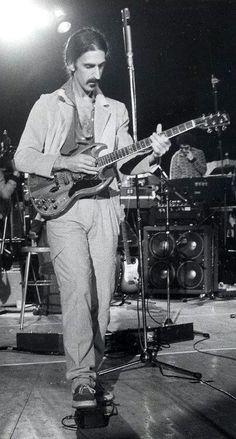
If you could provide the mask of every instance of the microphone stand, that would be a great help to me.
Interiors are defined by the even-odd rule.
[[[214,111],[216,114],[219,110],[218,101],[218,89],[217,87],[220,81],[220,80],[213,75],[212,73],[211,78],[212,92],[213,96],[214,106]],[[221,174],[223,174],[224,173],[223,168],[223,152],[222,145],[221,132],[218,128],[217,132],[218,140],[218,147],[217,145],[219,159],[221,162]]]
[[[130,92],[131,101],[132,123],[132,130],[134,142],[137,142],[137,112],[136,97],[135,74],[133,60],[132,39],[131,35],[130,18],[130,12],[128,8],[124,8],[121,12],[123,27],[123,34],[125,53],[126,51],[128,74],[129,74]],[[143,251],[142,244],[142,223],[140,207],[139,188],[137,175],[135,179],[136,195],[136,216],[137,220],[138,242],[139,264],[139,273],[140,275],[139,286],[141,293],[142,319],[144,335],[143,348],[143,355],[146,359],[148,349],[147,342],[147,332],[146,309],[145,295],[144,276]]]
[[[218,104],[218,89],[217,87],[220,81],[220,80],[213,75],[212,73],[211,77],[211,81],[212,89],[214,104],[214,109],[215,113],[217,113],[219,109]],[[227,234],[227,218],[226,193],[226,189],[225,187],[224,200],[224,211],[223,209],[224,214],[223,219],[223,242],[224,248],[226,248]],[[218,142],[218,146],[217,146],[219,157],[221,164],[221,173],[222,177],[224,175],[223,156],[222,140],[221,135],[221,130],[218,129],[217,132]]]
[[[139,359],[120,366],[114,367],[100,371],[97,375],[101,376],[116,371],[125,369],[129,367],[142,364],[150,364],[153,366],[158,366],[162,372],[163,367],[192,377],[199,381],[202,377],[201,373],[191,371],[169,364],[157,360],[158,347],[148,347],[148,336],[146,312],[146,300],[145,296],[144,273],[143,256],[142,239],[141,220],[138,185],[138,179],[136,176],[136,189],[137,211],[138,242],[139,258],[140,268],[142,312],[143,334],[143,343],[141,343],[141,336],[140,340],[141,351]],[[132,111],[133,135],[135,143],[137,140],[137,128],[136,105],[135,80],[133,61],[132,43],[131,36],[131,31],[129,22],[130,18],[130,13],[128,8],[126,8],[121,11],[123,26],[124,45],[127,57],[127,62],[130,81],[130,87]],[[172,323],[168,315],[166,324]]]

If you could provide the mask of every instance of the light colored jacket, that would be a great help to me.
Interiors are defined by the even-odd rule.
[[[34,105],[30,113],[18,147],[14,158],[16,167],[19,171],[27,173],[32,173],[50,178],[53,166],[67,137],[71,124],[74,110],[74,106],[72,102],[67,96],[64,89],[62,88],[50,94],[43,94]],[[96,143],[100,142],[107,145],[107,149],[102,151],[101,155],[111,152],[116,148],[124,147],[133,143],[132,139],[128,132],[129,120],[127,109],[124,104],[118,101],[105,97],[98,88],[95,105],[94,124],[94,134]],[[149,160],[148,156],[141,155],[141,161],[132,168],[129,173],[136,174],[150,172]],[[117,187],[116,181],[112,182],[113,188]]]

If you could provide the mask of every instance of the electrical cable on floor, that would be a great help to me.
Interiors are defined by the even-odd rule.
[[[202,354],[213,356],[213,357],[217,357],[221,358],[228,359],[235,361],[236,361],[236,359],[233,357],[228,356],[214,353],[207,351],[203,351],[199,349],[196,348],[196,345],[204,341],[210,337],[204,337],[204,338],[197,341],[193,344],[193,349]]]
[[[233,400],[236,401],[236,397],[232,395],[232,394],[228,392],[223,389],[217,387],[209,383],[209,381],[205,381],[201,379],[198,381],[202,384],[204,384],[214,389],[215,390],[216,390]]]
[[[161,326],[162,323],[156,320],[152,315],[149,309],[149,300],[147,300],[147,311],[150,318],[156,323]]]
[[[141,336],[141,332],[140,315],[140,296],[138,296],[137,301],[137,315],[138,327],[138,331],[140,347],[143,352],[144,348]]]
[[[73,415],[69,415],[62,418],[61,423],[65,429],[72,430],[76,430],[77,428],[77,424],[75,422],[75,416]],[[74,422],[70,424],[66,422],[68,421],[72,421]]]

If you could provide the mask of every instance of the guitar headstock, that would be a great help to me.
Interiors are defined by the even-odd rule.
[[[216,112],[218,113],[208,115],[204,115],[201,117],[195,120],[196,126],[197,127],[202,129],[207,130],[208,133],[211,133],[213,131],[218,132],[220,128],[222,131],[226,130],[227,126],[230,125],[230,118],[228,114],[224,112]]]

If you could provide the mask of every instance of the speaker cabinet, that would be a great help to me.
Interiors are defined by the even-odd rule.
[[[165,226],[148,226],[144,227],[143,240],[144,279],[145,291],[146,297],[162,294],[166,294],[168,274],[169,271],[169,278],[170,294],[191,295],[210,294],[217,290],[218,278],[218,246],[217,231],[215,227],[208,225],[199,227],[195,226],[178,225],[171,226],[167,235]]]

